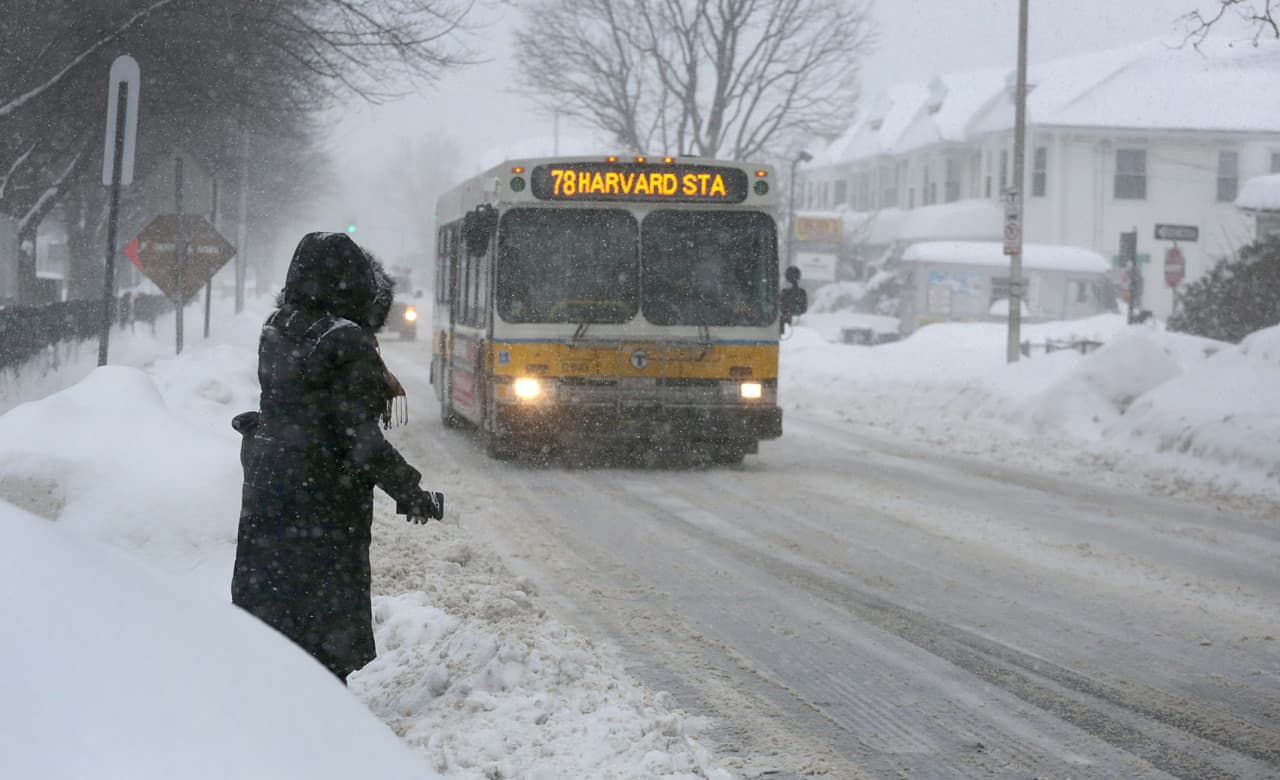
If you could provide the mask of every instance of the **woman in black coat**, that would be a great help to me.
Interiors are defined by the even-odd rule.
[[[238,415],[232,424],[243,435],[241,455],[244,477],[236,559],[232,583],[232,601],[292,639],[343,680],[375,657],[370,597],[370,546],[373,486],[380,487],[397,501],[397,510],[416,523],[443,516],[443,495],[419,488],[420,475],[382,435],[378,425],[388,397],[388,375],[378,353],[372,326],[377,316],[377,286],[372,258],[344,233],[312,233],[303,237],[294,253],[277,309],[265,322],[259,344],[260,411]]]

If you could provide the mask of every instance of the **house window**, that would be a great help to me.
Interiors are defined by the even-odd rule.
[[[1280,173],[1280,152],[1272,152],[1270,156],[1270,163],[1269,172],[1272,174]]]
[[[1003,193],[1008,187],[1009,176],[1008,175],[1008,150],[1002,149],[999,156],[999,177],[1000,191]]]
[[[931,179],[930,163],[926,162],[922,169],[921,191],[922,205],[930,205],[934,202],[933,197],[933,189]]]
[[[1035,148],[1033,156],[1033,165],[1031,187],[1031,196],[1036,197],[1045,197],[1047,189],[1047,147],[1041,146]]]
[[[896,207],[898,198],[895,176],[895,168],[890,164],[880,166],[878,174],[880,197],[879,206],[883,208]]]
[[[944,192],[944,196],[945,202],[953,202],[959,199],[960,195],[959,165],[959,161],[955,159],[946,159],[946,166]]]
[[[1145,199],[1147,194],[1146,165],[1146,149],[1117,149],[1114,189],[1114,198],[1119,199]]]
[[[915,207],[915,188],[908,188],[908,197],[907,208],[911,209]]]
[[[1235,200],[1238,193],[1238,151],[1220,151],[1218,157],[1217,190],[1217,201],[1222,202],[1231,202]]]
[[[839,206],[844,205],[848,198],[847,192],[848,190],[848,183],[844,180],[837,180],[834,185],[834,191],[833,195],[834,205]]]

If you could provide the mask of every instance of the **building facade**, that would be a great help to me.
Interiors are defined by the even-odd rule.
[[[1024,203],[1023,241],[1080,247],[1114,259],[1119,253],[1120,233],[1136,229],[1145,278],[1143,306],[1162,319],[1175,307],[1175,293],[1164,284],[1163,259],[1174,243],[1154,238],[1157,223],[1196,226],[1199,240],[1178,246],[1186,260],[1186,283],[1255,238],[1256,222],[1234,206],[1242,184],[1251,177],[1280,172],[1280,104],[1257,98],[1270,92],[1280,68],[1280,42],[1263,42],[1258,47],[1170,49],[1159,43],[1147,43],[1044,63],[1029,69],[1025,174],[1021,189]],[[894,208],[909,210],[971,199],[999,202],[1005,189],[1013,187],[1013,74],[986,70],[944,75],[925,85],[894,87],[877,98],[850,129],[802,168],[797,207],[862,213]]]

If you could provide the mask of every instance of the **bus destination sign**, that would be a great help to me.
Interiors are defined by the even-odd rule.
[[[547,200],[630,201],[724,203],[741,203],[746,199],[748,188],[747,174],[742,169],[702,165],[665,165],[630,163],[579,162],[539,165],[531,173],[531,191],[536,198]]]

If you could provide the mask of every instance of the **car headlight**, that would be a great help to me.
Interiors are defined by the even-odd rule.
[[[758,382],[743,382],[740,386],[740,396],[744,399],[754,400],[762,398],[762,385]]]
[[[415,322],[418,316],[415,307],[410,306],[406,308],[403,316],[406,322]]]
[[[523,377],[516,379],[514,385],[514,392],[517,398],[526,401],[531,401],[537,398],[541,395],[542,391],[541,383],[538,379],[529,377]]]

